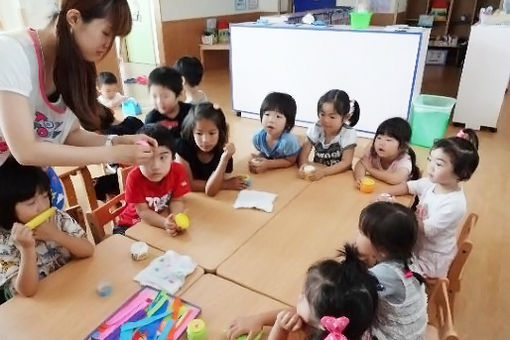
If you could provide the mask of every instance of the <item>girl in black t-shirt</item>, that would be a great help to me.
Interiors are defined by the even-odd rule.
[[[217,106],[210,103],[204,103],[194,106],[184,120],[181,132],[182,139],[176,142],[177,161],[185,166],[190,178],[192,191],[203,191],[209,196],[213,196],[222,189],[233,190],[241,190],[247,187],[243,176],[236,176],[228,178],[226,174],[233,172],[233,163],[232,156],[235,152],[235,145],[228,142],[228,126],[222,110]]]

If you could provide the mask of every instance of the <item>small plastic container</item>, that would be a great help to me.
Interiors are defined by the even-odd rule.
[[[374,190],[375,185],[375,181],[371,178],[369,177],[365,177],[361,180],[360,187],[360,191],[366,193],[372,193]]]
[[[364,29],[369,27],[372,15],[372,12],[350,12],[350,17],[351,27],[355,28],[356,29]]]
[[[454,98],[430,95],[418,95],[413,102],[410,119],[410,124],[412,129],[411,144],[426,147],[431,147],[436,139],[442,138],[446,132],[451,113],[456,101]]]
[[[205,322],[201,319],[194,319],[188,324],[187,329],[186,335],[188,340],[207,340],[207,332]]]

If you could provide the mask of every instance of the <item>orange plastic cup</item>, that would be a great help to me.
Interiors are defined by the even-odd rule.
[[[362,179],[360,186],[360,191],[366,193],[372,193],[374,190],[375,185],[375,181],[372,178],[366,177]]]

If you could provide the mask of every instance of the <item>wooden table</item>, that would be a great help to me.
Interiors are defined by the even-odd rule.
[[[0,306],[0,339],[81,339],[86,336],[134,293],[140,289],[140,285],[133,280],[134,276],[149,264],[151,260],[162,254],[159,250],[151,248],[149,258],[138,262],[131,259],[129,249],[133,241],[123,236],[113,235],[96,246],[95,253],[92,258],[72,262],[53,273],[41,281],[38,291],[34,297],[28,298],[17,296]],[[96,295],[96,286],[100,280],[108,280],[113,285],[113,291],[110,296],[103,298]],[[203,275],[203,269],[198,267],[187,279],[186,283],[177,294],[182,292]]]
[[[288,204],[303,190],[311,183],[296,178],[297,168],[288,168],[271,171],[260,175],[251,175],[253,182],[251,189],[278,193],[272,214],[251,209],[234,209],[233,204],[238,194],[238,191],[221,191],[215,198],[207,197],[202,193],[191,193],[186,196],[186,208],[191,220],[191,227],[184,233],[176,237],[171,237],[163,230],[146,224],[142,222],[128,229],[126,235],[134,239],[144,241],[156,248],[164,251],[171,249],[183,254],[188,254],[202,267],[208,272],[215,272],[219,264],[231,255],[254,234]],[[234,168],[238,174],[248,174],[247,158],[236,164]]]
[[[218,275],[238,283],[243,286],[289,304],[293,305],[302,287],[304,276],[308,267],[321,258],[336,256],[338,250],[345,242],[354,240],[358,227],[358,220],[361,210],[374,199],[375,194],[363,194],[355,188],[351,172],[327,177],[309,186],[247,242],[218,267]],[[376,192],[383,192],[387,185],[376,182]],[[399,199],[402,203],[410,205],[411,197],[407,196]]]
[[[202,308],[202,312],[199,317],[205,321],[208,334],[208,339],[226,339],[226,331],[231,321],[240,316],[246,316],[278,309],[288,308],[289,306],[277,301],[242,287],[236,284],[218,277],[210,274],[206,274],[200,278],[197,282],[182,295],[183,299]]]
[[[205,69],[204,51],[211,51],[230,50],[230,44],[228,43],[219,43],[217,44],[211,44],[213,45],[205,44],[200,44],[200,60],[204,69]]]

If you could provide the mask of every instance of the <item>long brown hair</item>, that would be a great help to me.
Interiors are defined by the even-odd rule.
[[[57,50],[53,77],[57,89],[61,94],[65,103],[75,114],[83,127],[89,130],[101,130],[102,117],[106,115],[108,109],[96,101],[96,70],[95,63],[87,61],[83,58],[80,50],[75,41],[66,18],[67,12],[72,9],[79,11],[85,24],[95,19],[101,19],[108,18],[111,24],[113,36],[125,36],[130,32],[132,25],[131,14],[127,0],[63,0],[60,13],[58,14],[56,30],[57,40]],[[108,50],[112,48],[113,38]]]

